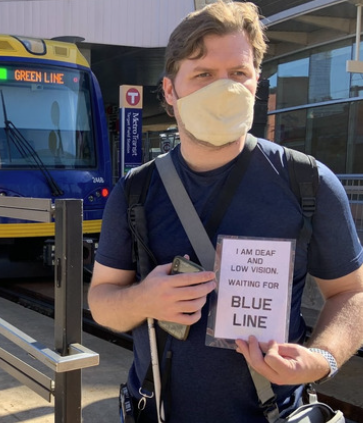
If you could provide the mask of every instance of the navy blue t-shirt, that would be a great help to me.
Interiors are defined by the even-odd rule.
[[[205,346],[208,306],[203,308],[202,319],[192,326],[187,341],[168,338],[167,349],[173,353],[171,376],[172,413],[170,423],[209,423],[215,421],[234,423],[266,421],[258,405],[257,396],[243,356],[231,350]],[[300,312],[301,298],[307,272],[322,279],[334,279],[350,273],[358,268],[363,262],[362,248],[358,239],[344,188],[334,174],[325,166],[318,162],[320,178],[316,211],[313,218],[313,234],[309,246],[300,240],[296,246],[289,335],[289,342],[301,342],[305,334],[305,324]],[[298,239],[302,223],[302,212],[297,200],[290,188],[283,147],[259,138],[257,146],[244,176],[213,240],[215,246],[218,234],[251,237]],[[188,254],[193,261],[198,261],[156,170],[154,170],[145,203],[148,228],[149,245],[159,264],[170,263],[175,256]],[[103,265],[119,269],[134,270],[135,266],[132,259],[132,240],[127,220],[127,202],[124,192],[124,177],[113,189],[104,213],[101,235],[96,260]],[[180,148],[176,147],[171,153],[177,171],[202,222],[206,223],[214,209],[218,207],[218,197],[236,160],[212,171],[202,172],[193,172],[181,156]],[[144,324],[133,330],[134,348],[134,363],[130,371],[128,383],[133,395],[139,397],[138,391],[150,362],[150,356],[147,326]],[[273,386],[280,404],[296,389],[291,386]],[[154,409],[150,414],[150,421],[157,421]]]

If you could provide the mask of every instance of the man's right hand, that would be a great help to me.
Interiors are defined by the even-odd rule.
[[[182,273],[170,276],[171,264],[157,266],[139,285],[140,301],[142,301],[145,318],[150,317],[160,320],[169,321],[189,325],[196,323],[201,318],[201,310],[207,299],[207,295],[216,288],[215,276],[214,272],[209,271],[205,271],[193,273]]]
[[[113,330],[124,332],[131,330],[145,321],[148,317],[187,325],[191,325],[197,322],[201,316],[201,310],[206,301],[207,295],[216,288],[215,276],[214,272],[206,271],[194,273],[186,273],[170,275],[172,263],[158,266],[140,283],[135,284],[135,271],[112,268],[101,264],[96,261],[94,266],[92,282],[88,294],[88,300],[92,315],[96,322]]]

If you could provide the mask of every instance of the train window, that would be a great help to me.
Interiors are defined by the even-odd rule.
[[[77,70],[66,70],[61,67],[43,67],[39,69],[32,66],[25,67],[7,66],[0,66],[7,71],[1,74],[6,76],[0,79],[0,155],[2,168],[36,167],[40,165],[49,168],[65,168],[69,169],[86,168],[96,167],[95,139],[91,97],[88,76],[85,72]]]

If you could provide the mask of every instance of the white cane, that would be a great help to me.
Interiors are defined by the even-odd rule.
[[[154,391],[157,411],[158,423],[161,423],[165,420],[164,409],[163,405],[160,400],[161,398],[161,382],[159,360],[157,342],[155,327],[155,322],[153,318],[147,318],[150,345],[151,359],[152,369],[154,384]]]

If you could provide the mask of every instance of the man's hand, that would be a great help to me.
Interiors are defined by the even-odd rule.
[[[152,318],[190,325],[197,322],[201,316],[201,309],[205,303],[208,294],[215,289],[216,285],[214,272],[205,271],[196,273],[170,275],[172,263],[158,266],[140,283],[135,283],[135,272],[112,268],[102,265],[96,261],[94,267],[92,282],[88,294],[88,299],[93,317],[98,323],[114,330],[123,332],[131,330],[142,323],[148,318]]]
[[[143,305],[145,317],[151,317],[156,319],[189,325],[196,323],[201,318],[201,310],[207,299],[207,295],[216,288],[215,276],[214,272],[206,271],[194,273],[183,273],[170,276],[171,264],[158,266],[139,284],[140,302]]]
[[[327,360],[320,354],[309,351],[309,349],[297,344],[288,344],[290,343],[279,344],[274,341],[267,343],[259,343],[254,336],[250,336],[248,342],[241,340],[236,340],[237,348],[237,352],[243,354],[246,360],[251,367],[260,374],[267,378],[271,382],[278,385],[291,385],[309,383],[320,379],[328,374],[330,370]]]

